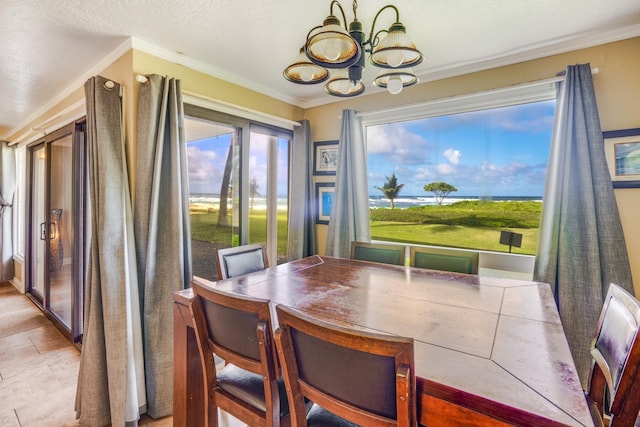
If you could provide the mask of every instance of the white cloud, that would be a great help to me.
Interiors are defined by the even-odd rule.
[[[446,175],[451,175],[455,173],[456,171],[455,167],[449,164],[445,164],[444,163],[436,165],[436,170],[439,174]]]
[[[451,164],[457,165],[459,162],[461,156],[462,156],[460,151],[449,148],[450,149],[445,150],[443,154]]]
[[[432,151],[431,144],[420,135],[410,131],[405,123],[397,123],[389,125],[371,126],[367,127],[367,151],[369,156],[374,156],[378,155],[385,156],[387,161],[396,165],[403,164],[426,164]]]
[[[195,193],[214,193],[219,191],[219,188],[215,188],[221,182],[223,171],[219,165],[224,162],[214,151],[204,150],[194,146],[187,146],[187,157],[190,192]]]

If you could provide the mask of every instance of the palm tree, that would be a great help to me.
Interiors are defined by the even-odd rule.
[[[258,196],[259,198],[260,194],[258,191],[260,187],[257,182],[257,178],[253,177],[250,182],[250,209],[253,209],[254,203],[254,197]]]
[[[398,195],[400,191],[404,186],[404,184],[397,184],[397,178],[394,173],[389,177],[385,177],[388,179],[382,187],[374,187],[383,192],[385,197],[390,200],[390,208],[394,209],[395,205],[394,204],[394,200]]]

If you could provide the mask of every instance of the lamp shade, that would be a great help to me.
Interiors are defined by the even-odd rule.
[[[354,81],[349,78],[347,71],[348,70],[342,69],[334,73],[328,82],[324,86],[326,92],[331,95],[339,97],[351,97],[361,95],[365,90],[365,84],[360,80]]]
[[[323,26],[311,32],[308,37],[305,46],[305,53],[310,61],[325,68],[343,68],[348,67],[358,61],[361,55],[361,46],[351,37],[347,31],[340,26],[340,22],[335,16],[331,15],[325,19]]]
[[[387,89],[392,94],[398,94],[403,88],[417,84],[419,80],[410,69],[408,70],[404,70],[385,72],[381,73],[373,82],[376,86]]]
[[[374,65],[383,68],[406,68],[422,63],[423,56],[406,34],[406,28],[401,23],[397,22],[390,27],[387,35],[373,50],[370,56],[370,62]]]
[[[304,48],[300,48],[300,52],[292,64],[287,67],[283,72],[285,79],[298,84],[313,84],[320,83],[328,79],[329,74],[327,69],[313,63],[309,60],[304,52]]]

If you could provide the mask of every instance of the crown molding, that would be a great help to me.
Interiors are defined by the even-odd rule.
[[[136,38],[127,38],[109,54],[95,64],[48,102],[42,106],[21,123],[9,131],[7,135],[14,135],[22,129],[62,101],[75,91],[82,87],[85,81],[92,76],[101,72],[130,50],[136,49],[166,60],[177,63],[203,73],[249,89],[301,108],[306,109],[341,101],[328,98],[323,98],[302,100],[273,90],[267,87],[237,76],[202,62]],[[528,46],[505,54],[429,69],[419,74],[421,84],[429,82],[537,59],[640,36],[640,23],[605,31],[594,31],[566,38]]]
[[[424,71],[417,74],[421,84],[488,70],[560,54],[628,39],[640,36],[640,23],[604,31],[592,31],[573,36],[530,45],[520,49],[491,57],[479,58],[438,67],[428,68]],[[297,99],[295,105],[301,108],[306,109],[341,101],[325,97],[308,100]],[[363,96],[373,95],[372,93]]]
[[[298,106],[296,98],[290,96],[273,90],[268,87],[247,79],[240,78],[236,75],[225,71],[221,69],[194,59],[182,54],[177,53],[137,38],[132,38],[132,47],[137,50],[141,51],[165,60],[179,64],[194,70],[225,81],[254,91],[287,103]]]
[[[587,32],[562,39],[557,39],[547,42],[534,44],[505,54],[483,59],[473,60],[430,69],[418,75],[422,83],[444,79],[524,62],[606,44],[640,36],[640,24],[631,25],[607,31],[598,31]]]

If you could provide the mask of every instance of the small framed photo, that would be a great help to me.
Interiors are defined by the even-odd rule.
[[[316,224],[328,224],[334,200],[335,188],[335,183],[316,183]]]
[[[335,175],[336,173],[338,161],[338,140],[332,141],[320,141],[314,142],[313,173],[315,175]]]
[[[603,132],[603,136],[605,145],[605,153],[614,188],[640,188],[640,128],[619,130]]]

